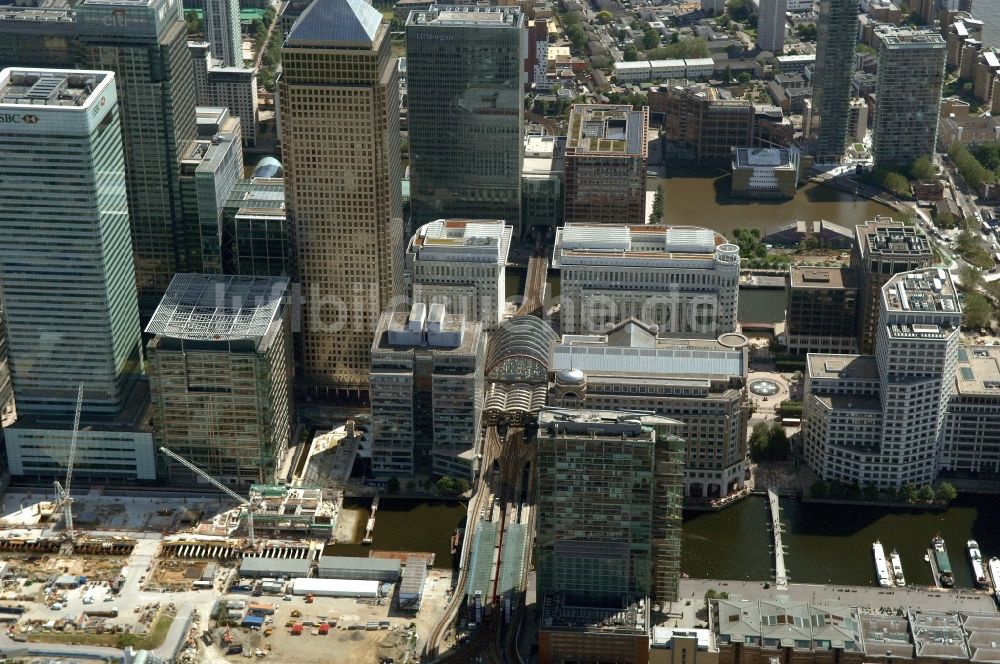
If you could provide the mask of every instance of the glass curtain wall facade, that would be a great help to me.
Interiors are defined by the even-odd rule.
[[[411,230],[438,218],[503,219],[520,233],[521,177],[523,154],[523,89],[526,76],[523,63],[527,40],[522,12],[516,7],[454,7],[434,5],[427,11],[412,11],[406,25],[408,105],[411,175]]]
[[[179,182],[180,163],[187,144],[196,137],[194,73],[186,43],[187,35],[179,0],[86,0],[77,9],[82,56],[84,67],[114,71],[120,95],[129,207],[137,285],[142,316],[147,319],[155,308],[174,274],[183,269],[184,221]]]
[[[140,371],[140,332],[130,239],[120,119],[113,73],[103,72],[9,69],[0,74],[0,112],[18,120],[0,124],[0,154],[8,174],[0,191],[0,290],[8,328],[9,360],[19,416],[73,414],[80,384],[84,385],[87,416],[115,416],[126,403]]]

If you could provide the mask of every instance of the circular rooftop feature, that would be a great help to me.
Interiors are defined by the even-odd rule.
[[[717,340],[721,345],[734,349],[746,347],[748,343],[748,338],[740,333],[731,332],[720,335]]]
[[[276,178],[283,177],[283,164],[272,156],[268,156],[261,159],[254,168],[253,175],[254,178]]]
[[[779,391],[779,386],[775,381],[768,379],[759,379],[749,383],[749,388],[752,393],[759,396],[775,396]]]
[[[559,372],[556,376],[556,382],[566,385],[578,385],[585,382],[585,375],[580,369],[571,368]]]

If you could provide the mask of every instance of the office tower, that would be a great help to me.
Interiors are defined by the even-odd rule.
[[[757,44],[760,49],[778,55],[783,51],[786,27],[785,18],[788,0],[760,0],[758,18],[758,33]]]
[[[520,182],[522,157],[524,64],[527,40],[523,16],[519,7],[453,6],[434,5],[428,10],[411,12],[406,24],[408,111],[411,175],[411,229],[438,218],[500,219],[520,230]]]
[[[643,322],[657,325],[660,336],[715,338],[724,333],[735,331],[738,305],[739,248],[711,230],[697,227],[637,226],[572,224],[557,230],[551,267],[560,270],[562,329],[569,334],[602,333],[607,327],[633,317]]]
[[[691,157],[699,163],[728,162],[731,158],[731,147],[751,145],[754,125],[754,106],[749,100],[719,99],[716,89],[709,86],[661,86],[650,90],[648,96],[651,114],[663,119],[664,137],[673,144],[688,151]]]
[[[790,286],[788,295],[786,319],[786,343],[788,352],[798,354],[815,353],[857,353],[857,317],[860,310],[858,276],[853,268],[818,268],[792,266],[790,270]]]
[[[878,217],[855,227],[855,244],[852,252],[851,265],[858,275],[860,292],[858,346],[861,353],[873,353],[876,336],[882,287],[893,274],[928,267],[933,263],[933,255],[927,237],[915,226],[909,226],[886,217]]]
[[[114,76],[111,72],[9,68],[0,73],[0,154],[7,168],[0,194],[0,289],[8,331],[9,359],[18,415],[17,424],[5,431],[11,472],[16,475],[53,474],[64,463],[79,385],[84,385],[84,428],[81,434],[78,472],[154,478],[149,434],[103,431],[104,426],[128,428],[122,413],[141,411],[141,390],[135,388],[140,367],[140,333],[131,249],[119,108]],[[91,446],[95,440],[102,442],[99,450]]]
[[[291,319],[287,299],[289,283],[288,278],[258,278],[181,273],[175,276],[145,331],[153,337],[146,346],[153,408],[154,435],[157,447],[165,446],[227,484],[272,483],[291,437],[294,420],[292,393],[293,370]],[[164,474],[172,481],[195,481],[190,471],[175,463],[167,461]]]
[[[879,53],[876,97],[877,101],[873,129],[873,151],[876,168],[907,169],[916,158],[934,155],[947,49],[944,38],[934,30],[906,29],[883,25],[876,32]]]
[[[224,207],[223,238],[224,273],[251,276],[293,276],[293,253],[291,243],[291,234],[285,209],[284,182],[281,178],[255,177],[249,180],[241,180],[234,187]]]
[[[545,136],[526,136],[524,144],[524,159],[522,169],[522,225],[526,230],[536,226],[555,228],[563,224],[563,215],[565,166],[565,137]]]
[[[802,436],[805,461],[824,480],[896,490],[907,484],[925,485],[935,481],[945,418],[950,398],[954,391],[962,313],[957,292],[947,270],[927,268],[893,275],[882,287],[875,356],[808,354]]]
[[[258,93],[256,70],[239,64],[232,66],[226,66],[210,52],[210,45],[206,42],[187,42],[193,66],[197,105],[203,107],[224,107],[229,109],[232,114],[240,119],[244,146],[251,147],[256,146],[257,132]]]
[[[548,406],[608,410],[650,411],[682,422],[678,433],[685,441],[687,451],[684,473],[684,496],[694,499],[719,499],[742,489],[744,485],[747,422],[750,413],[744,399],[748,370],[745,338],[735,334],[722,336],[719,340],[658,338],[654,327],[629,319],[601,335],[565,335],[552,352],[553,381],[549,383]],[[645,386],[640,392],[631,388],[637,385]]]
[[[315,390],[367,390],[371,342],[381,313],[390,306],[392,298],[403,293],[402,273],[403,251],[398,116],[398,77],[396,61],[391,55],[388,25],[382,22],[380,12],[362,0],[315,0],[293,26],[283,47],[283,69],[279,89],[287,210],[295,230],[298,272],[303,294],[301,342],[304,382]]]
[[[822,0],[820,4],[820,13],[817,28],[817,44],[816,65],[812,80],[813,92],[810,136],[818,163],[838,162],[842,159],[846,145],[848,124],[848,110],[851,97],[851,82],[854,69],[855,47],[857,40],[858,6],[856,0]]]
[[[648,658],[649,620],[646,605],[651,595],[660,604],[676,600],[680,568],[680,528],[684,442],[676,434],[679,422],[647,413],[552,409],[539,413],[537,441],[537,533],[535,554],[540,611],[539,662],[584,661],[636,662],[629,656],[640,651]]]
[[[962,478],[990,478],[1000,472],[1000,349],[992,346],[961,346],[957,352],[958,359],[955,374],[955,389],[949,401],[943,429],[940,468],[942,474]]]
[[[240,19],[240,8],[238,0],[204,0],[204,34],[209,44],[212,56],[220,61],[224,67],[243,67],[244,62],[242,45]]]
[[[566,146],[565,195],[564,214],[566,223],[590,223],[645,224],[646,170],[648,152],[647,135],[649,110],[646,106],[640,111],[633,111],[631,105],[590,105],[578,104],[573,106],[570,116]]]
[[[190,57],[186,47],[186,27],[181,15],[181,3],[176,0],[85,0],[77,9],[82,59],[85,67],[114,71],[119,91],[132,241],[141,315],[146,319],[154,310],[174,273],[183,268],[183,215],[179,184],[180,163],[188,142],[194,140],[196,132],[194,83]]]
[[[481,322],[485,331],[492,331],[502,320],[506,303],[505,271],[513,229],[502,221],[472,220],[447,220],[441,219],[422,226],[410,240],[406,253],[404,275],[410,302],[430,304],[443,303],[450,313],[464,315],[468,320]]]
[[[181,162],[180,185],[185,222],[183,240],[185,265],[196,267],[203,273],[223,273],[222,241],[224,206],[243,171],[243,158],[239,119],[230,115],[227,108],[197,108],[199,138],[188,144]]]
[[[44,7],[19,6],[11,4],[0,7],[0,69],[11,67],[33,67],[71,69],[77,66],[79,59],[76,17],[70,3],[64,0],[46,2]]]
[[[486,337],[479,322],[466,321],[465,316],[447,314],[444,304],[414,303],[409,312],[384,313],[377,328],[371,351],[372,471],[381,475],[425,473],[463,478],[471,482],[483,408]]]

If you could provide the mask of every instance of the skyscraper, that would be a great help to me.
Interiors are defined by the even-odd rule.
[[[154,310],[175,272],[182,268],[184,222],[179,183],[180,164],[187,143],[196,137],[194,77],[179,0],[86,0],[76,9],[84,67],[114,71],[120,96],[129,210],[138,290],[141,314],[148,316]]]
[[[812,79],[813,85],[812,115],[810,129],[810,137],[813,142],[816,158],[819,163],[837,162],[842,158],[846,145],[851,94],[851,79],[854,68],[855,45],[857,38],[858,9],[856,0],[821,0],[817,31],[816,69]]]
[[[205,0],[204,19],[204,25],[205,37],[209,44],[212,56],[222,62],[224,67],[243,67],[243,57],[240,22],[240,9],[238,0]]]
[[[787,0],[760,0],[758,23],[758,36],[757,45],[761,50],[777,54],[783,50],[785,35],[785,17],[787,10]]]
[[[143,409],[143,391],[136,388],[140,365],[140,332],[130,238],[120,117],[114,76],[111,72],[17,68],[0,71],[0,157],[6,165],[0,196],[0,288],[8,330],[9,358],[17,409],[17,422],[5,431],[12,474],[53,474],[64,463],[79,385],[84,386],[84,428],[81,432],[78,467],[81,472],[153,480],[151,436],[129,427],[136,420],[120,417],[126,411],[134,415]]]
[[[127,397],[131,379],[138,370],[139,330],[129,239],[119,115],[113,74],[106,72],[28,69],[7,69],[0,73],[0,112],[5,121],[0,127],[0,152],[8,169],[0,193],[0,281],[8,327],[11,367],[19,413],[73,412],[79,383],[85,386],[88,412],[115,413]]]
[[[515,227],[515,233],[519,232],[523,130],[523,94],[526,39],[523,16],[519,7],[433,6],[429,10],[411,12],[406,25],[408,106],[411,170],[411,222],[414,227],[441,218],[500,219]]]
[[[936,143],[947,48],[944,38],[934,29],[907,29],[884,25],[876,30],[878,45],[878,69],[876,95],[878,101],[873,124],[873,151],[876,168],[907,168],[916,158],[933,155]]]
[[[301,311],[303,378],[307,386],[319,390],[367,390],[372,339],[382,311],[390,306],[393,296],[402,293],[402,231],[398,112],[398,78],[396,60],[391,56],[389,30],[378,11],[363,0],[315,0],[295,22],[283,46],[283,72],[280,80],[281,118],[280,124],[288,214],[294,226],[303,304]]]

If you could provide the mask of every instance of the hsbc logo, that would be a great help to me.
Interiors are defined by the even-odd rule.
[[[0,113],[0,124],[17,124],[21,123],[26,124],[37,124],[39,121],[39,116],[31,114],[20,115],[5,113]]]

